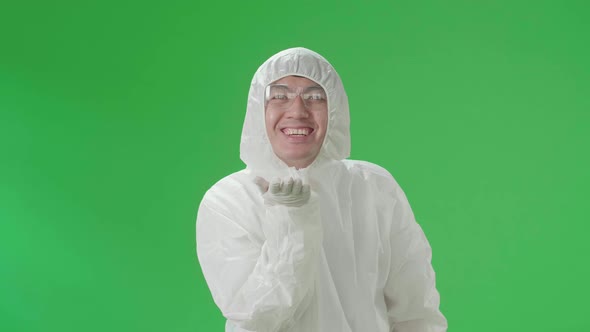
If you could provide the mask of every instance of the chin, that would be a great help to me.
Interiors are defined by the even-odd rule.
[[[300,163],[305,161],[308,160],[309,156],[293,155],[283,155],[281,159],[285,160],[283,161],[289,161],[286,163],[290,164],[295,163]]]
[[[286,164],[291,166],[296,165],[306,165],[302,167],[307,167],[308,165],[312,163],[315,158],[312,154],[307,153],[305,154],[284,154],[280,157]]]
[[[312,155],[313,154],[308,151],[287,151],[283,153],[282,152],[282,157],[287,160],[296,160],[294,161],[301,160],[305,160],[309,159]]]

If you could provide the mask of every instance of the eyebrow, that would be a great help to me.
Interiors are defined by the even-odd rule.
[[[325,92],[324,88],[319,85],[315,84],[317,85],[312,85],[304,87],[303,86],[303,91],[318,90],[324,91]],[[267,86],[272,87],[274,87],[284,89],[291,89],[288,85],[284,84],[270,84]]]

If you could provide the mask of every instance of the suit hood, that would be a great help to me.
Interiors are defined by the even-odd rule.
[[[284,50],[272,56],[261,65],[255,73],[250,86],[246,115],[241,136],[240,157],[249,169],[256,171],[278,171],[289,168],[285,163],[276,156],[269,141],[265,126],[265,89],[267,85],[286,76],[301,76],[314,81],[323,87],[326,92],[328,101],[328,121],[326,134],[320,151],[314,162],[307,168],[312,168],[332,160],[341,160],[350,156],[350,123],[348,99],[339,76],[330,63],[319,54],[306,48],[297,47]]]

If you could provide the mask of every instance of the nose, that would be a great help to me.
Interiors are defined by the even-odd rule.
[[[308,111],[302,98],[299,95],[294,98],[292,105],[288,108],[288,116],[294,118],[306,118],[309,116]]]

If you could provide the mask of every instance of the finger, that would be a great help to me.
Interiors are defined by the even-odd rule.
[[[267,192],[269,188],[269,184],[268,181],[261,177],[257,176],[254,181],[255,183],[258,187],[262,194]]]
[[[302,187],[301,193],[309,193],[310,191],[310,185],[308,184],[303,184]]]
[[[282,189],[282,193],[286,194],[290,194],[292,192],[294,181],[292,177],[287,180],[287,182],[283,185]]]
[[[302,183],[301,179],[296,179],[294,182],[293,186],[292,193],[293,194],[297,195],[301,193],[302,187]]]
[[[275,194],[281,191],[282,183],[281,179],[275,178],[270,185],[270,190],[272,194]]]

